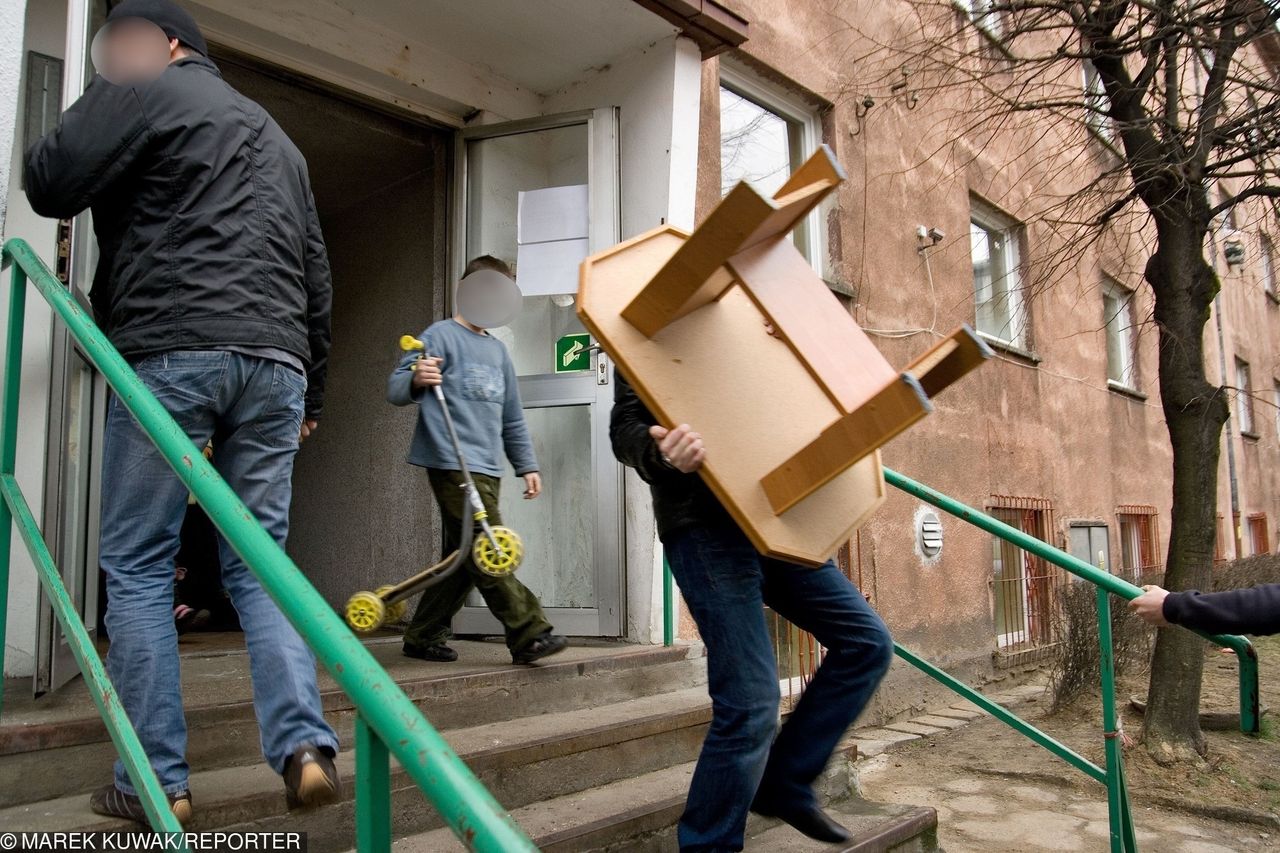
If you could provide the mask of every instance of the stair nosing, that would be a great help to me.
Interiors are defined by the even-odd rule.
[[[860,837],[856,843],[843,849],[840,853],[872,853],[889,849],[921,834],[931,828],[937,830],[937,812],[933,807],[923,806],[912,806],[910,811],[897,816],[898,820],[868,837]]]
[[[646,818],[657,818],[665,814],[679,813],[683,811],[687,798],[684,793],[651,803],[634,807],[617,815],[602,817],[576,826],[541,834],[531,839],[536,847],[544,853],[555,853],[557,845],[571,844],[575,841],[588,837],[608,827],[637,823]]]

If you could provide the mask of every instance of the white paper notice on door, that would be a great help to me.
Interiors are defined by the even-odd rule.
[[[517,247],[517,276],[520,289],[525,296],[542,296],[577,292],[579,266],[588,253],[589,198],[587,185],[573,185],[520,192],[518,196]]]

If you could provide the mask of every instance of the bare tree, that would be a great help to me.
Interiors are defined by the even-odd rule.
[[[1141,256],[1141,276],[1151,290],[1158,341],[1158,384],[1173,455],[1172,519],[1165,582],[1170,589],[1209,588],[1216,533],[1217,472],[1223,427],[1229,417],[1228,389],[1208,381],[1203,334],[1221,285],[1211,260],[1215,233],[1227,215],[1273,216],[1280,189],[1280,77],[1277,0],[903,0],[894,6],[892,26],[866,24],[867,3],[829,2],[836,38],[847,29],[849,80],[837,97],[856,100],[861,116],[876,102],[903,97],[941,105],[925,110],[937,121],[927,136],[940,141],[926,156],[963,160],[1004,134],[1035,141],[1030,151],[1057,164],[1041,171],[1046,190],[1037,217],[1062,247],[1053,264],[1071,264],[1086,247],[1102,241],[1118,242]],[[1158,637],[1153,660],[1145,733],[1146,745],[1158,760],[1189,759],[1206,747],[1198,723],[1204,643],[1187,631],[1163,630]],[[1032,276],[1042,286],[1053,279],[1052,264]],[[1087,150],[1107,152],[1101,157],[1083,156]]]

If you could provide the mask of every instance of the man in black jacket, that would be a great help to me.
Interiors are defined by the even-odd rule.
[[[1129,607],[1143,619],[1158,627],[1175,625],[1216,634],[1240,634],[1267,635],[1280,633],[1280,584],[1265,584],[1252,587],[1213,593],[1202,593],[1194,590],[1171,593],[1156,585],[1145,585],[1143,594],[1129,602]]]
[[[199,448],[213,440],[218,471],[282,546],[286,540],[294,456],[320,414],[329,346],[330,272],[304,159],[270,115],[223,82],[194,19],[168,0],[126,0],[115,7],[95,41],[94,57],[113,82],[96,76],[80,99],[65,112],[57,129],[36,143],[26,155],[26,186],[31,205],[41,215],[64,218],[91,208],[100,255],[90,298],[98,321],[141,378]],[[184,821],[192,814],[176,636],[172,613],[174,563],[188,492],[119,400],[112,398],[106,427],[100,557],[108,590],[109,672],[176,815]],[[245,631],[264,755],[283,776],[290,807],[317,805],[337,799],[339,781],[332,761],[338,742],[322,715],[313,655],[236,553],[220,542],[223,578]],[[132,781],[118,762],[114,780],[90,798],[94,811],[146,821]],[[151,74],[145,52],[153,44],[161,54]]]
[[[843,735],[868,702],[891,662],[893,645],[886,627],[851,581],[830,561],[816,569],[764,557],[753,546],[696,472],[712,448],[704,448],[700,435],[684,424],[670,430],[658,425],[625,378],[617,373],[610,433],[615,455],[650,484],[659,534],[670,565],[706,647],[713,719],[697,764],[678,831],[681,851],[741,851],[748,810],[780,818],[812,838],[832,842],[847,840],[851,834],[821,811],[811,787]],[[766,606],[813,635],[826,650],[823,662],[784,727],[778,732],[779,681],[764,612]]]

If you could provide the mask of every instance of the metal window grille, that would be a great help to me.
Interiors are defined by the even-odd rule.
[[[781,684],[784,705],[793,705],[815,674],[826,652],[813,635],[792,624],[766,606],[765,611],[768,629],[773,642],[778,674]],[[860,531],[855,534],[855,538],[841,547],[833,558],[838,568],[862,590],[863,586],[861,535]]]
[[[1146,576],[1162,573],[1164,569],[1159,536],[1158,512],[1154,506],[1144,505],[1119,505],[1116,511],[1121,541],[1121,552],[1120,571],[1136,584]]]
[[[1251,513],[1247,518],[1251,549],[1253,554],[1264,554],[1269,553],[1269,536],[1266,513]]]
[[[1058,620],[1054,618],[1059,591],[1066,580],[1061,569],[998,538],[993,537],[993,607],[997,648],[1002,651],[1021,651],[1055,643]],[[989,500],[987,510],[993,517],[1049,543],[1054,527],[1052,503],[1048,499],[995,495]]]

